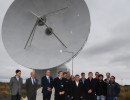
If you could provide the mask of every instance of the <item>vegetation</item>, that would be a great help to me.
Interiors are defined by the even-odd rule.
[[[0,82],[0,97],[5,97],[5,98],[10,96],[11,95],[9,85],[9,83],[4,83]],[[121,86],[121,92],[119,96],[119,100],[130,100],[130,86]],[[22,93],[22,97],[26,97],[26,92],[25,85],[23,85]],[[40,86],[39,87],[40,89]]]
[[[121,91],[119,96],[120,100],[130,100],[130,86],[121,86]]]
[[[0,95],[5,97],[10,95],[11,93],[10,92],[9,83],[1,83],[0,81]]]
[[[9,88],[9,83],[6,83],[0,82],[0,97],[5,97],[5,98],[11,95],[10,86]],[[25,85],[24,83],[22,90],[22,97],[25,98],[26,96],[26,90]],[[40,85],[37,87],[40,88]]]

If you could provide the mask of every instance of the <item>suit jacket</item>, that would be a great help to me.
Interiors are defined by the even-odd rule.
[[[27,92],[27,96],[30,97],[33,95],[36,95],[37,94],[38,82],[38,81],[35,77],[35,84],[33,84],[31,78],[29,78],[26,80],[26,84],[25,84]]]
[[[86,79],[85,77],[84,82],[81,77],[80,82],[84,83],[83,84],[83,86]]]
[[[12,77],[10,80],[10,84],[11,94],[13,95],[17,95],[17,92],[20,96],[21,94],[21,92],[23,83],[23,79],[21,78],[19,78],[19,82],[16,78],[16,76]]]
[[[99,84],[98,83],[99,79],[95,78],[94,77],[95,85]]]
[[[81,77],[80,82],[82,82],[83,84],[83,89],[85,88],[85,84],[84,86],[85,82],[86,78],[85,77],[84,82]],[[85,97],[85,90],[83,90],[83,97],[84,99]]]
[[[107,94],[107,83],[103,81],[99,82],[101,81],[98,81],[96,87],[96,95],[98,96],[102,95],[106,96]]]
[[[50,77],[50,84],[46,76],[43,76],[41,79],[41,85],[43,88],[42,89],[42,93],[45,94],[49,92],[51,93],[52,91],[51,92],[47,90],[48,87],[53,88],[53,79],[54,78]]]
[[[64,78],[63,79],[65,83],[65,91],[67,96],[71,96],[72,94],[72,82],[70,77],[70,79]]]
[[[65,83],[64,79],[60,80],[58,77],[54,79],[54,83],[55,91],[55,95],[59,95],[59,92],[65,91]]]
[[[75,80],[72,84],[72,96],[74,100],[80,100],[81,98],[82,96],[83,98],[83,93],[84,87],[83,89],[83,84],[80,80],[78,85],[77,87]]]
[[[110,77],[109,79],[107,78],[103,80],[108,84],[110,80]]]
[[[85,90],[85,95],[89,95],[87,94],[91,95],[95,95],[95,89],[96,87],[95,80],[93,79],[90,81],[89,77],[88,79],[86,79],[84,84]],[[92,92],[92,93],[89,94],[88,92],[91,88]]]

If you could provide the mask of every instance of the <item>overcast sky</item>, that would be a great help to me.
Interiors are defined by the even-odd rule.
[[[78,73],[84,72],[88,73],[90,71],[94,72],[99,71],[99,72],[104,74],[104,76],[106,72],[110,72],[111,74],[116,76],[117,81],[121,84],[130,84],[130,5],[130,0],[85,0],[87,4],[90,11],[91,21],[91,30],[88,41],[87,42],[85,46],[78,56],[74,59],[74,73]],[[22,71],[22,76],[25,80],[28,77],[31,70],[23,67],[17,64],[9,57],[4,48],[2,41],[1,34],[0,37],[0,69],[1,67],[0,74],[0,80],[7,79],[14,75],[14,71],[17,69],[21,69]],[[0,15],[1,13],[0,20],[0,30],[1,32],[2,21],[4,17],[5,13],[10,5],[13,1],[14,0],[0,0]],[[68,63],[67,66],[71,66],[71,63]],[[123,79],[123,82],[120,81]]]

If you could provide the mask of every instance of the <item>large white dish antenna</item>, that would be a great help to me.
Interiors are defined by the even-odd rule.
[[[74,52],[74,56],[76,56],[81,49],[82,49],[88,38],[88,37],[90,30],[90,16],[88,8],[84,0],[15,0],[9,8],[6,14],[3,22],[2,31],[2,37],[4,45],[8,53],[11,57],[14,60],[18,63],[26,67],[34,69],[44,69],[56,67],[65,63],[71,59],[72,55],[68,53],[60,53],[60,50]]]

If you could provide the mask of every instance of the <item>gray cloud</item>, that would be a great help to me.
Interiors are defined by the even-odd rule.
[[[118,52],[117,56],[114,57],[116,58],[114,58],[109,62],[113,63],[117,63],[124,64],[129,66],[130,64],[129,65],[130,57],[130,51],[129,53],[130,47],[130,38],[129,40],[130,34],[129,35],[130,31],[130,27],[129,29],[130,23],[130,19],[120,24],[115,28],[113,30],[114,33],[118,36],[119,33],[121,35],[119,37],[121,42],[125,44],[122,44],[121,46],[122,50],[119,52]]]
[[[122,40],[118,38],[119,39],[114,38],[116,39],[110,39],[112,40],[105,42],[107,43],[100,44],[97,46],[91,47],[93,48],[87,48],[89,49],[82,52],[86,52],[86,56],[90,57],[94,56],[101,55],[109,53],[114,52],[121,49],[126,48],[126,46],[129,46],[129,40],[124,41],[122,38]]]

